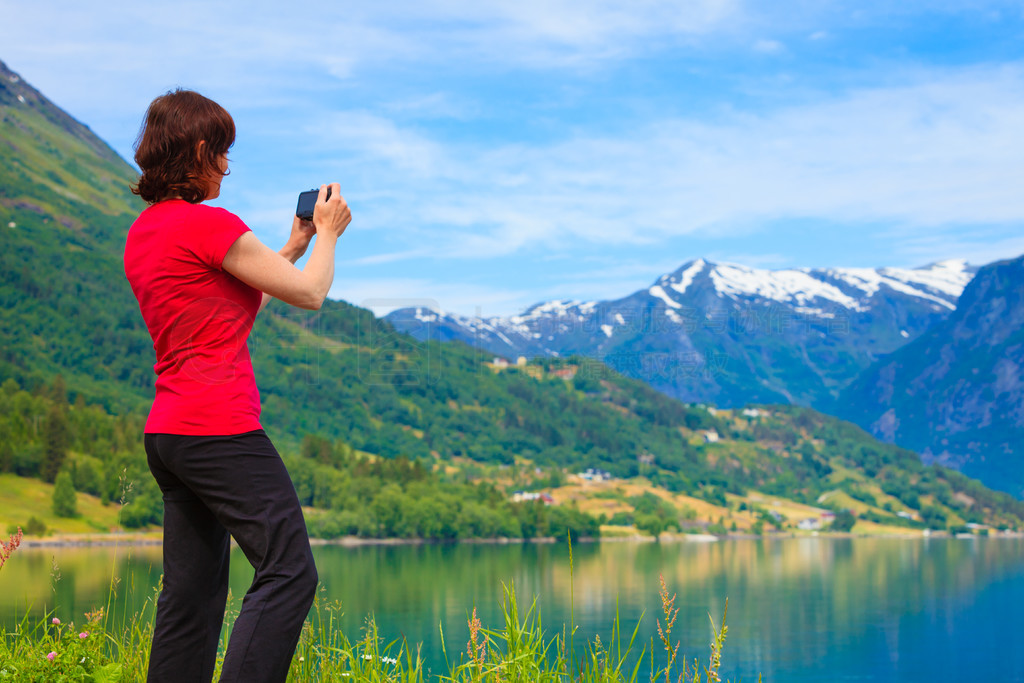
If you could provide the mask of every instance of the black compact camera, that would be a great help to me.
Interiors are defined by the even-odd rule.
[[[295,215],[301,219],[306,220],[312,220],[314,209],[319,193],[319,189],[315,189],[307,191],[301,192],[298,199]],[[327,188],[326,199],[329,199],[331,195],[331,189],[329,185]]]

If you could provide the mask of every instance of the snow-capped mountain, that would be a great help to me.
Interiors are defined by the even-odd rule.
[[[456,339],[505,357],[580,354],[601,358],[609,365],[684,400],[730,405],[767,401],[789,401],[826,408],[838,390],[878,356],[894,350],[951,314],[960,294],[977,269],[960,260],[949,260],[918,268],[849,268],[768,270],[698,259],[658,278],[651,286],[614,301],[550,301],[532,306],[518,316],[475,318],[421,309],[401,309],[386,316],[399,329],[421,338]]]

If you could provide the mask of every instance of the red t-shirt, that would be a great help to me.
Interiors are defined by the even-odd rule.
[[[249,228],[237,217],[224,209],[172,199],[154,204],[141,213],[128,232],[124,255],[125,271],[153,341],[156,358],[156,394],[144,432],[186,435],[231,435],[259,429],[260,401],[246,342],[261,302],[262,294],[221,269],[222,261],[229,248]]]

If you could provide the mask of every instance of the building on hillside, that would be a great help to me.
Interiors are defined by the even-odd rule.
[[[578,473],[578,476],[586,481],[607,481],[612,479],[611,474],[607,471],[596,468],[587,468],[584,472]]]
[[[551,505],[555,503],[553,497],[546,493],[519,491],[513,492],[512,501],[517,503],[522,502],[540,501],[546,505]]]
[[[747,408],[742,410],[742,415],[752,418],[756,418],[760,417],[766,413],[760,409],[754,408]]]
[[[798,521],[798,528],[802,530],[818,530],[822,528],[823,524],[821,518],[806,518]]]
[[[544,368],[538,365],[528,365],[526,366],[522,366],[521,372],[535,379],[542,379],[544,374]]]
[[[574,366],[569,366],[571,367],[559,368],[551,371],[551,375],[567,381],[573,380],[578,369]]]
[[[719,441],[720,437],[716,430],[709,430],[702,433],[706,443],[715,443]]]
[[[506,368],[510,365],[507,359],[500,357],[494,357],[492,365],[497,368]]]

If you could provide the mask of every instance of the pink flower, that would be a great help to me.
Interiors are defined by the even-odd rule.
[[[54,660],[56,656],[56,652],[50,652],[47,656],[48,661],[52,661]]]
[[[88,637],[88,632],[83,632],[78,634],[80,639],[84,639]]]
[[[60,618],[54,617],[52,620],[52,624],[54,625],[58,625],[61,623],[59,619]]]

